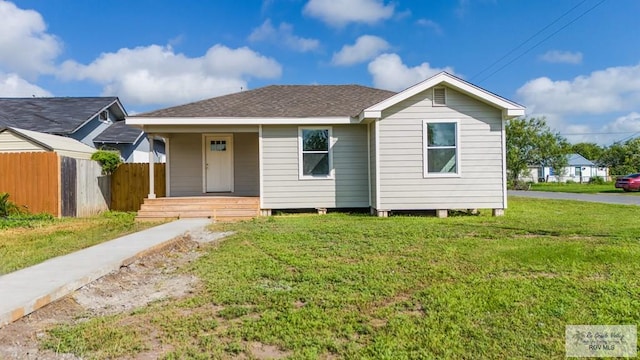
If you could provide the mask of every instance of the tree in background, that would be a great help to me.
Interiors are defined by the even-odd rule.
[[[570,148],[570,152],[579,154],[598,165],[600,164],[600,160],[603,156],[605,152],[605,148],[595,143],[587,142],[572,144]]]
[[[635,138],[622,143],[615,143],[605,149],[599,163],[600,165],[609,167],[609,173],[612,175],[625,175],[631,173],[635,173],[640,171],[640,138]]]
[[[556,132],[553,132],[546,123],[545,118],[520,118],[507,121],[506,128],[506,136],[507,168],[509,180],[514,183],[517,183],[520,177],[529,171],[529,166],[547,166],[552,168],[557,174],[561,174],[562,170],[568,165],[567,158],[570,146],[566,139]]]

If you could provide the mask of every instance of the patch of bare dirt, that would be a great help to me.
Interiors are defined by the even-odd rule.
[[[179,269],[201,256],[201,243],[216,241],[221,237],[213,238],[211,233],[199,232],[181,239],[168,248],[140,259],[131,264],[89,284],[64,298],[52,303],[21,319],[0,329],[0,359],[32,359],[55,360],[78,359],[72,354],[57,354],[49,350],[38,349],[39,340],[45,336],[47,330],[57,325],[78,323],[92,317],[111,314],[126,313],[155,301],[186,297],[197,289],[199,281],[196,277],[180,273]],[[152,352],[140,354],[140,358],[156,358],[162,354]]]

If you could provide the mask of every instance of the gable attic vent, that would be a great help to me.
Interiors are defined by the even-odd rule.
[[[442,106],[446,105],[446,89],[443,87],[438,87],[433,89],[433,105],[436,106]]]
[[[109,120],[108,112],[109,111],[105,110],[99,113],[99,119],[104,122],[108,122]]]

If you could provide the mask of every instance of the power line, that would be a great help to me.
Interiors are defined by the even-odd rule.
[[[567,136],[571,136],[590,135],[611,135],[626,134],[633,133],[633,131],[627,131],[623,132],[595,132],[575,133],[559,133],[560,135]]]
[[[585,3],[588,0],[584,0],[579,3],[567,11],[550,23],[541,29],[514,48],[485,68],[478,73],[471,77],[470,80],[472,80],[479,76],[507,57],[512,54],[530,41],[556,23],[574,10],[578,7]]]
[[[477,82],[481,83],[498,72],[502,70],[528,53],[540,45],[547,40],[554,36],[558,33],[566,28],[587,14],[606,1],[607,0],[601,0],[593,6],[582,13],[577,17],[543,39],[510,61],[491,73],[487,76]]]

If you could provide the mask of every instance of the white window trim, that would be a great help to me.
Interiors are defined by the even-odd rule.
[[[333,151],[334,139],[332,133],[332,126],[302,126],[298,128],[298,173],[300,180],[311,180],[334,179],[334,175],[335,173],[333,165]],[[329,140],[328,156],[329,160],[329,175],[303,175],[303,151],[302,136],[303,130],[328,130]],[[306,152],[309,153],[314,153],[312,152]]]
[[[460,157],[461,152],[460,133],[460,120],[442,119],[432,119],[428,120],[423,120],[423,178],[458,178],[462,175]],[[456,128],[456,173],[432,173],[428,172],[428,123],[454,123]]]

